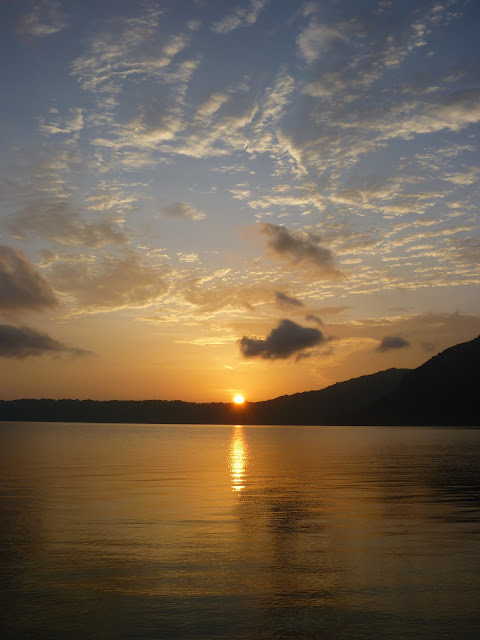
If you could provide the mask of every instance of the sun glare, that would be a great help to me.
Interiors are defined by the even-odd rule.
[[[244,403],[245,401],[244,397],[242,395],[238,394],[234,396],[233,401],[234,403],[239,405]]]

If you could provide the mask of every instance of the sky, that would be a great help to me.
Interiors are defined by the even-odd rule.
[[[472,0],[306,0],[148,0],[59,1],[1,0],[0,199],[0,394],[2,398],[179,399],[193,401],[229,401],[238,393],[253,401],[314,389],[393,367],[416,367],[446,348],[480,334],[479,125],[480,121],[479,4]]]

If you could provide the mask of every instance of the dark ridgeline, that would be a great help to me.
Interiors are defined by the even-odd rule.
[[[357,424],[424,425],[451,425],[480,426],[479,372],[480,358],[480,336],[475,339],[452,347],[438,354],[404,377],[397,390],[387,395],[374,405],[357,416]]]
[[[480,426],[480,403],[478,399],[478,366],[480,359],[480,336],[473,340],[447,349],[414,370],[392,369],[338,383],[319,391],[312,391],[283,396],[271,400],[238,406],[228,403],[197,403],[178,401],[113,401],[30,399],[7,401],[0,401],[0,420],[27,421],[96,422],[183,424],[236,424],[347,425],[449,425]]]
[[[267,401],[251,403],[248,408],[248,424],[324,425],[334,425],[351,424],[355,415],[395,390],[410,370],[393,368],[388,370],[338,383],[319,391],[311,391],[283,396]]]

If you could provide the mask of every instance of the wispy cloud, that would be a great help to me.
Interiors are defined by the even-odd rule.
[[[55,34],[69,26],[69,22],[60,2],[56,0],[42,0],[35,4],[30,12],[22,16],[17,27],[19,34],[37,37],[45,37]]]
[[[162,214],[167,217],[180,219],[203,220],[208,216],[205,213],[195,208],[194,206],[187,202],[180,202],[175,202],[162,208]]]
[[[257,20],[260,13],[264,8],[268,4],[269,0],[251,0],[246,7],[239,6],[222,18],[214,23],[212,26],[213,31],[220,34],[227,34],[241,27],[247,27],[253,25]]]
[[[127,242],[127,233],[120,227],[116,221],[110,219],[90,222],[84,220],[80,214],[73,210],[68,200],[56,199],[43,199],[45,200],[29,204],[22,210],[10,216],[7,222],[8,229],[15,237],[24,239],[29,236],[41,237],[68,246],[85,246],[94,248],[112,244],[122,245]]]
[[[164,260],[146,261],[141,254],[130,249],[125,249],[119,254],[108,254],[91,259],[77,260],[64,259],[54,260],[50,257],[49,275],[56,289],[72,310],[68,313],[73,316],[88,313],[108,312],[123,309],[145,308],[158,301],[169,289],[167,277],[170,271]]]
[[[298,35],[297,42],[301,56],[310,64],[326,53],[333,44],[347,41],[348,38],[345,32],[347,25],[341,25],[333,27],[319,23],[314,16],[303,32]]]
[[[152,46],[158,36],[159,19],[162,13],[159,9],[152,8],[142,16],[115,21],[115,29],[107,29],[101,35],[93,37],[86,53],[76,59],[72,66],[72,72],[85,90],[116,94],[122,90],[123,83],[130,78],[142,79],[160,77],[176,57],[187,45],[190,37],[188,33],[181,33],[167,37],[159,47]],[[152,49],[159,52],[152,54]]]
[[[297,298],[288,295],[281,291],[275,291],[275,302],[278,307],[282,309],[286,310],[298,307],[303,307],[305,306],[303,302]]]
[[[125,212],[130,210],[137,197],[133,195],[133,190],[113,180],[108,186],[100,180],[93,194],[85,196],[85,200],[80,196],[78,186],[79,173],[84,166],[83,158],[74,150],[67,146],[54,144],[41,153],[34,161],[28,160],[24,166],[18,168],[14,179],[10,180],[5,191],[5,216],[2,224],[15,238],[24,240],[36,237],[72,247],[76,246],[99,247],[111,244],[122,245],[127,243],[130,234],[123,226]],[[100,216],[91,211],[108,211]]]
[[[318,325],[323,327],[324,323],[320,317],[314,314],[308,314],[305,316],[305,320],[309,322],[312,322]]]
[[[44,133],[49,135],[62,134],[70,135],[73,134],[77,134],[84,128],[84,121],[83,110],[80,108],[74,108],[70,110],[70,115],[67,117],[61,117],[57,109],[51,109],[49,119],[41,119],[40,124],[40,130]]]

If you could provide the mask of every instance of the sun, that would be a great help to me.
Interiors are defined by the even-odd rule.
[[[240,405],[244,403],[245,401],[244,397],[242,395],[238,394],[234,396],[233,401],[235,404]]]

